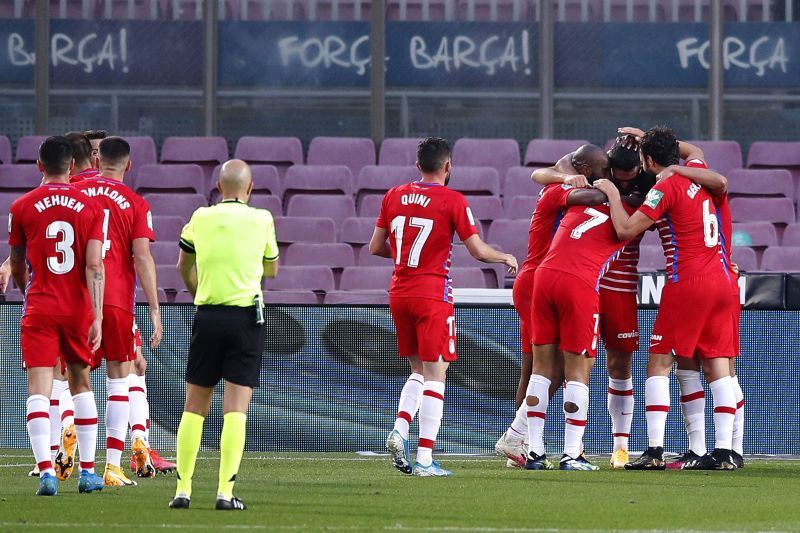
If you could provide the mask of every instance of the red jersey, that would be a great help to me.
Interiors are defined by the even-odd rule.
[[[617,257],[627,241],[619,241],[610,216],[610,210],[607,204],[589,207],[583,206],[572,206],[568,208],[556,232],[551,248],[539,267],[565,272],[579,278],[596,290],[599,290],[599,280],[606,272],[610,263]],[[623,204],[628,212],[634,211]]]
[[[86,283],[86,250],[89,239],[103,241],[102,224],[102,212],[93,200],[87,198],[72,186],[65,184],[44,184],[20,197],[12,204],[9,219],[9,246],[25,248],[29,274],[29,282],[25,292],[25,315],[44,314],[67,316],[82,316],[92,312],[91,302]]]
[[[719,222],[711,195],[708,191],[684,176],[677,174],[660,182],[653,187],[639,210],[655,222],[661,237],[665,255],[668,281],[676,284],[680,277],[687,278],[710,273],[724,271],[721,259],[720,250]],[[706,169],[706,164],[698,160],[693,160],[686,165]]]
[[[550,248],[554,236],[558,228],[567,207],[567,199],[573,187],[565,184],[550,184],[540,191],[540,197],[530,222],[528,249],[527,256],[519,271],[534,269],[541,263]]]
[[[609,290],[618,292],[637,293],[638,279],[638,266],[640,251],[640,244],[644,234],[640,234],[627,244],[620,253],[618,258],[610,264],[606,273],[600,281],[600,287]]]
[[[87,179],[98,177],[100,173],[98,169],[90,168],[91,169],[86,169],[76,174],[70,176],[69,180],[70,184],[75,184]]]
[[[106,273],[106,283],[104,305],[114,306],[133,312],[136,274],[133,259],[133,239],[144,238],[155,241],[152,225],[152,217],[147,202],[121,181],[101,177],[85,179],[74,186],[84,194],[95,199],[103,215],[103,231],[104,235],[103,254]]]
[[[463,194],[438,184],[418,181],[390,189],[383,198],[376,226],[390,232],[390,246],[395,265],[390,287],[390,294],[399,297],[417,297],[452,302],[452,285],[449,275],[451,263],[452,237],[455,232],[462,241],[478,233],[474,217]]]

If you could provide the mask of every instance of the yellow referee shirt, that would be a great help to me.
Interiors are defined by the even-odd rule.
[[[181,233],[180,246],[185,252],[195,254],[198,279],[198,286],[194,301],[195,305],[220,305],[242,307],[254,306],[254,296],[262,294],[263,260],[277,260],[279,253],[273,219],[269,211],[250,207],[235,200],[227,200],[210,207],[203,207],[196,210]]]

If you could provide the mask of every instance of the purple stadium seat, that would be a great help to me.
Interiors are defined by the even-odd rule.
[[[702,149],[705,156],[705,161],[709,167],[723,175],[727,175],[732,169],[740,168],[743,166],[741,149],[739,145],[736,141],[695,141],[691,140],[686,141]]]
[[[309,20],[326,21],[356,21],[361,20],[369,21],[371,12],[371,4],[370,0],[308,0],[306,9]]]
[[[758,270],[757,255],[755,251],[752,248],[744,246],[737,246],[733,248],[732,254],[732,258],[740,271],[745,271],[745,272]]]
[[[662,246],[658,245],[640,245],[640,257],[638,267],[639,271],[644,272],[653,272],[666,269],[666,262]]]
[[[794,188],[794,183],[791,173],[784,169],[733,169],[728,174],[728,193],[731,197],[746,196],[783,196],[787,198],[793,198]]]
[[[176,243],[179,241],[182,230],[186,222],[181,216],[153,216],[153,222],[154,230],[157,242],[160,241],[167,241]]]
[[[12,156],[12,152],[11,148],[10,139],[6,136],[0,134],[0,164],[4,164],[7,165],[13,163]]]
[[[35,163],[38,159],[39,146],[48,137],[44,136],[22,136],[17,140],[16,163],[20,164]]]
[[[387,20],[394,21],[435,21],[454,20],[455,14],[448,11],[446,0],[388,0],[386,6]]]
[[[651,231],[649,230],[644,232],[644,236],[641,242],[641,245],[657,246],[660,247],[662,246],[661,240],[657,231]]]
[[[471,210],[475,219],[482,222],[490,222],[496,219],[503,218],[503,209],[501,201],[498,197],[480,196],[468,196],[467,199]]]
[[[760,270],[770,272],[796,272],[800,271],[800,247],[770,247],[765,250],[761,260]]]
[[[324,266],[285,266],[281,268],[278,276],[274,278],[266,278],[264,285],[267,290],[297,290],[299,289],[325,292],[334,290],[335,286],[333,273],[330,267]]]
[[[282,198],[282,191],[281,180],[277,168],[271,165],[254,165],[250,166],[253,183],[252,195],[274,195]],[[212,172],[211,181],[211,195],[212,203],[216,202],[220,196],[217,187],[221,165],[217,165]]]
[[[264,296],[264,301],[268,304],[280,305],[281,304],[311,304],[315,305],[320,303],[317,294],[309,290],[269,290],[263,292]]]
[[[485,286],[488,288],[503,288],[505,282],[506,268],[501,264],[490,264],[479,262],[471,256],[465,246],[460,244],[457,244],[452,247],[451,261],[453,267],[460,268],[478,268],[483,272],[485,279]]]
[[[800,168],[800,142],[755,142],[750,145],[747,163],[748,168],[791,168],[795,167]]]
[[[141,167],[152,164],[158,163],[156,148],[153,138],[149,136],[126,136],[125,139],[129,144],[131,149],[131,169],[126,176],[126,180],[129,185],[135,187],[136,182],[135,180]]]
[[[795,222],[795,210],[793,201],[786,198],[736,198],[730,201],[730,206],[732,213],[734,222],[742,222],[763,221],[775,223],[788,224]]]
[[[0,192],[0,213],[10,213],[10,209],[11,205],[15,200],[21,196],[21,193],[17,192]],[[7,217],[5,220],[8,221]]]
[[[168,165],[150,164],[141,167],[136,178],[136,192],[141,195],[151,193],[193,193],[207,195],[206,180],[202,168],[195,164],[180,164]]]
[[[357,266],[393,266],[393,262],[391,258],[388,258],[371,254],[369,250],[368,246],[362,246],[359,250],[357,256]]]
[[[174,267],[177,263],[180,249],[176,240],[171,240],[169,241],[160,241],[151,243],[150,248],[152,256],[156,265],[169,265]]]
[[[194,212],[197,208],[207,206],[208,202],[206,196],[198,194],[177,194],[150,194],[144,195],[144,198],[150,205],[153,216],[179,216],[188,222]]]
[[[784,231],[782,239],[782,245],[787,246],[800,247],[800,223],[795,223],[787,225]]]
[[[327,305],[345,304],[358,305],[387,305],[389,302],[388,290],[337,290],[326,294],[324,302]]]
[[[251,196],[249,201],[249,205],[255,208],[264,209],[270,212],[274,216],[272,217],[282,216],[282,203],[279,196],[260,194]]]
[[[341,231],[340,242],[343,242],[356,245],[362,245],[369,242],[374,231],[376,220],[374,217],[351,217],[344,220],[341,225]]]
[[[520,264],[527,256],[527,246],[530,223],[530,217],[527,218],[514,220],[508,219],[503,219],[495,220],[491,225],[487,234],[486,242],[497,245],[504,251],[515,256]]]
[[[194,299],[191,294],[186,290],[182,290],[176,293],[174,298],[173,303],[180,304],[194,304]]]
[[[450,269],[450,275],[452,282],[454,288],[487,288],[486,277],[482,269],[473,267],[454,267]]]
[[[289,201],[293,195],[305,193],[318,194],[334,194],[353,195],[353,175],[347,166],[339,165],[294,165],[287,170],[283,185],[283,197],[285,201]]]
[[[420,178],[420,172],[413,166],[408,165],[402,166],[381,166],[369,165],[363,167],[356,182],[355,193],[359,201],[366,194],[383,194],[390,189],[397,186],[415,181]]]
[[[208,182],[215,166],[225,162],[228,158],[228,150],[226,140],[221,137],[167,137],[163,142],[161,154],[161,162],[166,164],[183,163],[194,163],[201,166]]]
[[[293,243],[287,249],[284,258],[284,264],[292,266],[315,265],[319,265],[328,266],[332,268],[344,268],[354,266],[355,262],[353,250],[349,244],[343,243]]]
[[[507,204],[509,200],[515,196],[538,196],[543,187],[531,179],[532,168],[528,167],[511,167],[506,174],[503,186],[503,192],[504,200]]]
[[[500,196],[500,183],[497,171],[491,167],[478,167],[454,166],[452,172],[452,176],[449,183],[449,187],[466,195],[481,195]]]
[[[293,20],[305,20],[306,16],[303,3],[298,1],[290,0],[241,0],[241,20],[253,20],[257,21],[272,20],[278,21]]]
[[[417,149],[420,139],[412,138],[385,138],[381,144],[379,158],[379,166],[391,165],[396,166],[410,166],[415,167],[417,154]]]
[[[136,288],[134,297],[135,303],[140,304],[147,304],[148,302],[144,290],[141,288]],[[157,291],[157,299],[159,303],[168,303],[169,299],[164,289],[159,288]],[[177,294],[185,293],[189,295],[188,291],[182,291]]]
[[[590,144],[585,140],[568,140],[546,139],[535,139],[530,141],[527,147],[524,159],[524,166],[531,166],[548,167],[555,164],[560,158],[569,153],[573,152],[579,147],[585,144]]]
[[[175,265],[156,265],[157,286],[167,291],[171,291],[178,292],[186,288],[179,273],[176,269]]]
[[[453,148],[453,174],[455,175],[460,167],[491,167],[495,169],[500,179],[504,178],[509,168],[520,165],[520,154],[518,141],[511,139],[477,139],[463,138],[457,140]]]
[[[527,218],[529,221],[532,216],[538,201],[539,196],[516,196],[508,200],[505,209],[505,218],[514,219],[520,219]]]
[[[358,213],[359,217],[371,217],[374,223],[375,218],[379,215],[383,197],[383,195],[375,194],[369,194],[362,197],[360,200],[358,208]]]
[[[390,282],[394,269],[390,264],[386,266],[362,267],[350,267],[343,270],[339,286],[339,290],[388,290]]]
[[[290,244],[296,242],[327,243],[336,241],[336,233],[334,221],[330,218],[304,217],[291,217],[284,216],[280,217],[275,217],[275,223],[277,239],[280,244]]]
[[[19,192],[17,193],[26,192],[40,185],[43,177],[42,174],[35,165],[29,164],[20,165],[14,164],[5,164],[0,166],[0,190]]]
[[[238,140],[235,150],[235,157],[254,165],[267,164],[276,166],[279,170],[281,176],[285,175],[286,170],[290,165],[303,165],[303,153],[300,139],[293,137],[259,137],[245,136]]]
[[[756,247],[777,246],[777,237],[774,225],[768,222],[749,222],[747,223],[737,223],[733,224],[733,228],[732,243],[734,247],[739,246],[751,246]]]
[[[286,211],[287,215],[291,217],[297,216],[304,217],[311,217],[323,214],[335,221],[338,228],[345,219],[356,215],[354,200],[349,196],[325,195],[298,195],[294,196],[289,200]]]
[[[351,169],[352,176],[358,176],[362,168],[367,165],[374,165],[376,161],[376,155],[374,143],[370,138],[324,137],[315,137],[309,145],[307,163],[309,165],[344,165]]]
[[[98,11],[100,16],[105,19],[113,19],[117,20],[130,19],[149,19],[153,20],[161,18],[166,15],[167,6],[164,0],[159,0],[157,3],[150,0],[98,0]]]
[[[528,10],[533,8],[533,4],[525,1],[503,0],[458,0],[458,18],[462,21],[516,22],[524,21],[529,19],[530,15]]]

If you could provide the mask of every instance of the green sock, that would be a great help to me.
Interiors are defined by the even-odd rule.
[[[176,495],[184,495],[190,498],[192,487],[192,479],[195,468],[196,459],[200,447],[203,429],[204,417],[194,413],[184,411],[179,426],[177,434],[177,486]]]
[[[233,487],[239,468],[245,445],[246,435],[246,413],[230,412],[224,415],[224,422],[220,442],[220,463],[218,493],[218,497],[223,497],[230,500],[233,495]]]

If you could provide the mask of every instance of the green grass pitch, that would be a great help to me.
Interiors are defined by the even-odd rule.
[[[604,468],[598,472],[530,472],[507,469],[499,458],[442,457],[442,463],[456,474],[450,479],[405,477],[391,467],[387,458],[358,457],[354,454],[246,454],[235,490],[250,508],[241,513],[213,511],[218,461],[212,452],[201,453],[195,477],[191,510],[170,510],[166,506],[175,489],[174,475],[140,480],[137,487],[104,490],[94,494],[78,494],[75,478],[60,484],[58,497],[35,497],[37,479],[25,477],[33,461],[27,450],[0,450],[0,531],[60,531],[77,527],[85,531],[150,530],[331,530],[377,531],[384,530],[434,531],[639,531],[800,531],[800,462],[751,460],[744,469],[736,472],[630,472],[609,470],[605,458],[595,460]]]

